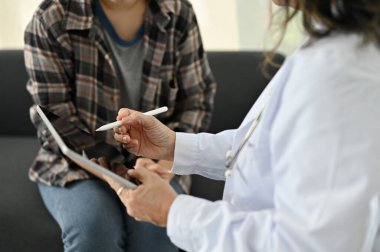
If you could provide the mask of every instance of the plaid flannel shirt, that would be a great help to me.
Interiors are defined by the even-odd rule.
[[[114,121],[120,106],[120,80],[117,75],[115,63],[112,59],[110,50],[106,43],[104,31],[94,15],[91,0],[45,0],[39,6],[25,32],[25,63],[30,78],[26,86],[35,103],[46,106],[65,121],[72,122],[70,127],[57,127],[60,134],[67,139],[76,139],[74,149],[79,151],[85,147],[93,145],[99,140],[89,137],[81,137],[80,131],[85,131],[93,135],[96,128],[104,124]],[[142,71],[140,109],[146,111],[168,105],[169,111],[157,117],[173,130],[185,132],[197,132],[206,130],[210,122],[216,85],[203,48],[200,33],[192,6],[185,0],[149,0],[144,25],[144,61]],[[67,182],[89,178],[89,174],[61,156],[56,145],[37,115],[34,104],[30,111],[32,121],[36,127],[42,146],[28,173],[31,180],[51,185],[64,186]],[[114,146],[120,150],[120,146],[113,138],[113,132],[109,131],[100,136],[101,141]],[[180,176],[179,182],[186,191],[189,187],[189,177]]]

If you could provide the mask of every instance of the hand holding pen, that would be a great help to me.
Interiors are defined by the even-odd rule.
[[[133,154],[153,159],[166,160],[173,161],[175,140],[175,132],[170,129],[154,117],[135,111],[124,108],[119,110],[117,118],[121,125],[114,129],[115,134],[114,136],[115,140],[123,144],[123,147]]]
[[[112,129],[118,127],[122,125],[122,121],[120,120],[113,122],[102,126],[95,130],[98,131],[104,131]],[[155,115],[166,112],[169,109],[165,106],[143,113],[145,115]]]

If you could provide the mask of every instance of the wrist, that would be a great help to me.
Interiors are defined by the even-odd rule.
[[[166,197],[166,201],[164,205],[163,214],[164,218],[162,223],[161,224],[162,227],[166,227],[167,225],[170,209],[173,204],[174,201],[178,195],[177,194],[173,189],[173,193],[168,197]]]
[[[174,159],[175,144],[176,140],[176,134],[175,132],[171,130],[169,137],[169,143],[167,156],[166,160],[173,161]]]

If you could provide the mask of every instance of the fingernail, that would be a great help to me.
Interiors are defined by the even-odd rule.
[[[122,139],[123,142],[126,143],[127,143],[127,137],[125,135]]]

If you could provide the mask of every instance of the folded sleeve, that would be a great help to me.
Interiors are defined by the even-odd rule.
[[[174,164],[172,172],[179,175],[198,174],[216,180],[225,180],[224,176],[226,159],[226,152],[230,150],[235,130],[227,130],[217,134],[201,133],[197,134],[181,133],[176,133],[176,140],[174,160]]]

